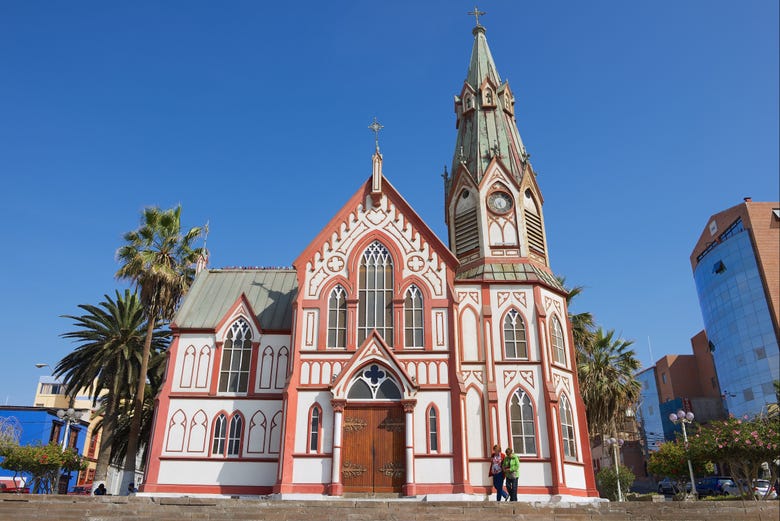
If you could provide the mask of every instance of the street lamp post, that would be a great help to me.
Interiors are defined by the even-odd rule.
[[[67,449],[70,427],[71,423],[82,418],[82,412],[74,409],[75,408],[68,408],[67,410],[59,409],[56,413],[57,417],[65,422],[64,436],[61,444],[61,448],[63,451]],[[70,482],[70,471],[68,471],[67,481]],[[58,490],[59,488],[59,482],[58,484]]]
[[[66,409],[68,410],[60,409],[56,412],[57,417],[65,422],[65,427],[63,439],[61,445],[61,446],[64,451],[67,447],[68,438],[69,434],[70,426],[72,422],[77,421],[82,418],[82,412],[71,408]]]
[[[690,458],[688,451],[688,441],[686,429],[686,424],[689,424],[693,422],[695,415],[691,412],[686,412],[680,409],[676,414],[672,412],[669,416],[669,419],[672,423],[681,425],[683,434],[686,452],[688,468],[691,481],[691,494],[695,497],[697,497],[697,493],[694,475]]]
[[[612,447],[615,469],[617,488],[618,501],[621,502],[623,501],[623,497],[619,477],[619,451],[624,443],[624,439],[616,439],[613,437],[606,439],[607,444]]]

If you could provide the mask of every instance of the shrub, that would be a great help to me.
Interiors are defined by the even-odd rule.
[[[605,496],[612,501],[618,501],[617,486],[617,479],[614,467],[604,467],[596,476],[601,494]],[[635,480],[635,476],[630,469],[620,464],[618,472],[621,490],[624,495],[629,491]]]

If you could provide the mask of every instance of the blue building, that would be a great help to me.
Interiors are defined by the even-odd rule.
[[[64,441],[67,447],[76,449],[79,454],[83,454],[89,422],[81,419],[68,422],[57,416],[59,409],[52,408],[21,406],[0,406],[0,422],[7,426],[15,426],[19,439],[19,445],[45,445],[53,442],[62,445]],[[60,494],[70,490],[76,484],[78,476],[74,473],[70,475],[63,475],[60,481],[59,488]],[[8,484],[14,476],[13,472],[0,468],[0,482]],[[89,420],[89,413],[84,416]]]
[[[710,218],[691,255],[691,263],[706,332],[713,355],[718,378],[728,413],[737,416],[752,416],[766,412],[770,404],[776,403],[773,381],[780,379],[780,347],[778,330],[780,298],[780,202],[753,202],[747,197],[745,202],[714,215]]]
[[[655,365],[642,371],[635,376],[641,385],[641,396],[639,404],[637,408],[637,417],[641,427],[641,433],[643,438],[645,450],[649,452],[657,450],[659,445],[664,441],[664,424],[659,401],[659,393],[656,381],[656,372]]]

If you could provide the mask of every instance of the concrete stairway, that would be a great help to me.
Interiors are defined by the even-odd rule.
[[[496,521],[629,521],[682,521],[695,520],[718,521],[777,521],[780,517],[780,501],[713,501],[652,503],[644,502],[609,503],[573,506],[536,506],[524,503],[468,502],[432,502],[408,500],[362,500],[280,501],[257,499],[164,498],[134,497],[45,496],[24,494],[1,494],[0,499],[0,521],[213,521],[356,521],[360,520],[395,521],[460,521],[473,520]]]

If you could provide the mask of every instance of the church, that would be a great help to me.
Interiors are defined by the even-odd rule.
[[[576,373],[576,360],[564,289],[550,267],[540,188],[516,124],[513,91],[499,76],[486,39],[486,31],[477,18],[467,75],[454,100],[456,135],[451,172],[444,175],[446,243],[435,235],[382,173],[383,158],[377,140],[370,176],[295,260],[291,269],[213,269],[202,265],[171,326],[173,333],[165,384],[159,396],[142,494],[156,495],[262,496],[289,498],[389,495],[449,499],[481,498],[493,493],[489,467],[492,446],[511,447],[520,456],[518,499],[587,501],[597,497],[584,409]]]

